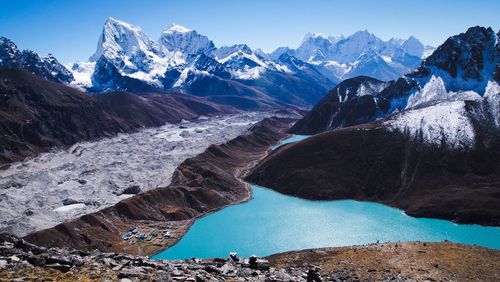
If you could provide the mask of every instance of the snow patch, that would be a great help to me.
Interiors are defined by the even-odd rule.
[[[71,65],[66,65],[66,68],[73,74],[74,80],[69,85],[82,90],[92,87],[92,82],[91,78],[95,68],[95,62],[78,62]]]
[[[173,23],[173,24],[163,31],[163,33],[186,33],[191,31],[193,31],[189,29],[180,25]]]
[[[75,203],[77,204],[72,204],[64,206],[59,207],[54,209],[55,212],[67,212],[76,209],[80,209],[85,207],[85,204],[83,203]]]
[[[500,86],[497,82],[493,81],[488,81],[487,85],[485,90],[484,97],[489,97],[500,94]]]
[[[244,68],[245,69],[232,71],[232,75],[238,79],[247,80],[257,79],[261,77],[262,74],[266,71],[266,67],[258,67],[250,68],[246,67]]]
[[[436,145],[440,145],[444,144],[449,147],[456,149],[471,148],[474,146],[475,138],[474,129],[465,109],[465,101],[453,101],[451,102],[444,102],[424,108],[409,110],[399,113],[387,120],[384,124],[390,131],[398,131],[408,135],[414,139],[420,140],[426,143]]]

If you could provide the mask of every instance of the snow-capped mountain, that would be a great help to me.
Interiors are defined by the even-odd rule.
[[[244,44],[216,48],[213,42],[203,35],[176,24],[164,29],[157,43],[146,35],[140,27],[110,18],[105,23],[95,54],[90,58],[90,62],[79,62],[69,68],[74,72],[75,80],[71,85],[86,88],[94,92],[124,90],[137,92],[152,91],[174,91],[203,96],[225,96],[212,99],[233,105],[242,99],[245,104],[257,102],[270,106],[289,105],[307,107],[318,101],[334,83],[325,77],[310,64],[303,62],[273,60],[260,50],[254,50]]]
[[[395,80],[385,83],[364,77],[360,77],[346,80],[338,85],[304,118],[294,126],[293,131],[299,134],[309,134],[386,118],[391,116],[391,120],[387,122],[388,127],[416,136],[420,136],[429,142],[440,143],[438,136],[443,136],[455,146],[462,147],[467,145],[465,141],[456,141],[460,139],[465,140],[471,136],[468,131],[472,126],[468,117],[470,110],[470,101],[483,105],[480,111],[490,119],[489,124],[498,125],[500,93],[500,33],[495,33],[491,28],[473,27],[463,33],[449,38],[421,63],[416,70]],[[379,89],[367,93],[366,84],[373,84]],[[349,91],[349,96],[338,96],[343,91]],[[423,136],[418,132],[423,132]]]
[[[176,24],[173,24],[162,32],[161,36],[159,40],[159,44],[167,50],[175,52],[179,52],[186,57],[192,55],[196,55],[202,53],[206,55],[211,56],[216,49],[214,43],[205,36],[199,34],[195,31],[186,28]]]
[[[41,57],[36,53],[30,50],[19,51],[15,43],[4,37],[0,37],[0,68],[20,68],[49,80],[61,83],[68,83],[74,79],[72,73],[61,64],[59,62],[52,54],[49,54],[45,57]]]
[[[169,64],[178,62],[183,63],[182,58],[175,62],[176,56],[171,55],[156,42],[151,39],[137,26],[120,21],[110,17],[105,23],[102,33],[99,39],[96,51],[90,59],[90,62],[95,62],[95,69],[91,76],[92,87],[98,90],[124,90],[132,88],[144,90],[150,89],[160,89],[161,85],[157,79],[163,74]]]
[[[394,38],[384,41],[366,30],[359,31],[347,37],[342,35],[335,37],[328,37],[319,33],[310,33],[305,36],[300,46],[295,51],[286,47],[280,47],[268,55],[272,58],[278,56],[285,52],[311,64],[315,65],[318,70],[333,81],[339,81],[357,76],[369,76],[381,80],[388,81],[396,78],[415,69],[419,64],[433,49],[432,47],[423,45],[419,40],[412,36],[405,40]]]

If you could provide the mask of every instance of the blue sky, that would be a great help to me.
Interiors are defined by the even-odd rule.
[[[385,40],[394,37],[404,38],[413,35],[425,43],[436,46],[443,42],[447,37],[465,31],[468,27],[476,25],[490,26],[497,31],[500,27],[500,0],[418,0],[413,1],[387,0],[342,1],[338,0],[185,0],[142,1],[123,0],[0,0],[0,36],[5,36],[11,39],[22,49],[31,49],[43,55],[51,52],[63,62],[71,62],[77,60],[86,60],[95,50],[104,21],[110,16],[140,26],[152,39],[157,39],[162,30],[174,22],[195,30],[213,40],[217,46],[239,43],[246,43],[253,48],[262,48],[268,52],[279,46],[297,47],[307,32],[320,32],[327,35],[350,34],[358,30],[366,29]]]

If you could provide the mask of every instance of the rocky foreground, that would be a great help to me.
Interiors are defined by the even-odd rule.
[[[205,260],[192,259],[183,261],[153,261],[145,257],[114,253],[71,251],[55,248],[47,249],[10,236],[0,236],[0,281],[165,281],[451,281],[475,280],[480,281],[495,281],[500,279],[500,251],[467,245],[448,243],[396,243],[336,248],[331,248],[297,251],[273,255],[264,259],[250,258],[242,258],[228,254],[228,258],[220,258]]]

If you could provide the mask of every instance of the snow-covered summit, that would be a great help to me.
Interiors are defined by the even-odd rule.
[[[245,44],[238,44],[216,48],[214,43],[207,37],[175,23],[162,31],[158,41],[154,41],[143,32],[139,27],[110,17],[105,23],[96,51],[89,63],[81,62],[70,66],[76,80],[71,85],[86,88],[93,92],[114,91],[146,92],[151,91],[171,91],[203,96],[224,96],[224,102],[247,108],[288,104],[296,106],[309,106],[318,101],[320,96],[335,83],[312,68],[311,64],[289,61],[281,62],[258,49],[254,50]],[[257,103],[253,97],[251,102],[246,101],[247,96],[260,97]],[[287,68],[288,63],[293,70]]]
[[[210,55],[216,50],[214,43],[205,36],[197,33],[197,32],[184,27],[177,24],[173,24],[164,30],[163,30],[158,42],[162,47],[171,52],[180,52],[182,56],[186,58],[191,55],[196,55],[202,53],[206,55]]]
[[[97,61],[103,56],[107,59],[116,62],[116,66],[123,65],[123,69],[127,72],[132,72],[138,70],[147,70],[149,66],[147,63],[148,59],[152,59],[160,57],[163,55],[158,44],[152,40],[144,33],[140,27],[115,19],[110,17],[105,23],[101,36],[99,38],[98,45],[95,53],[90,59],[90,61]]]
[[[191,31],[193,31],[183,26],[179,25],[175,23],[169,26],[169,27],[162,31],[164,32],[161,33],[186,33]]]
[[[424,45],[416,38],[412,36],[410,36],[410,37],[403,41],[399,47],[400,48],[404,50],[407,54],[418,57],[422,57],[424,54]]]
[[[500,45],[499,43],[500,33],[496,33],[491,28],[477,27],[468,28],[466,32],[450,37],[429,56],[416,71],[407,77],[416,80],[421,84],[427,83],[433,75],[439,76],[443,79],[445,86],[448,91],[474,91],[483,96],[489,80],[500,81]]]

